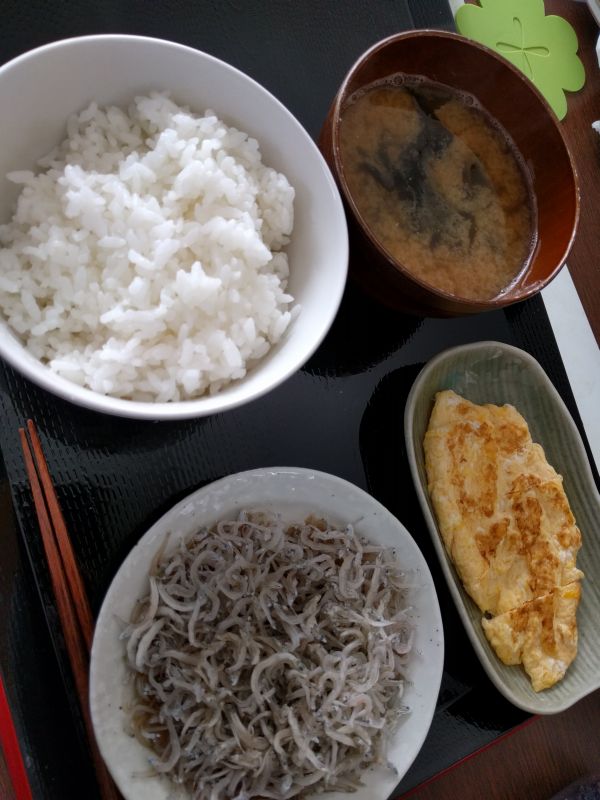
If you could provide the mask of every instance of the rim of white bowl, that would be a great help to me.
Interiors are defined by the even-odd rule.
[[[51,370],[32,356],[17,338],[4,320],[0,318],[0,322],[6,330],[6,334],[0,328],[0,355],[18,372],[46,391],[67,401],[86,409],[120,417],[151,420],[180,420],[206,416],[237,408],[263,396],[280,385],[302,367],[318,348],[327,334],[337,314],[345,289],[348,271],[349,249],[348,232],[342,200],[331,172],[317,145],[301,123],[280,100],[250,76],[224,61],[201,50],[166,39],[126,34],[98,34],[61,39],[33,49],[16,57],[0,67],[0,80],[4,73],[51,50],[78,45],[83,42],[102,41],[150,42],[160,47],[172,48],[194,54],[242,78],[270,99],[298,128],[321,165],[336,217],[341,221],[340,262],[344,267],[328,293],[329,307],[320,332],[302,356],[294,360],[273,380],[264,386],[259,385],[251,391],[244,391],[244,383],[256,370],[260,370],[261,362],[254,366],[245,377],[233,383],[214,395],[204,395],[191,400],[157,403],[123,399],[99,393],[71,382]],[[21,361],[20,350],[14,352],[11,347],[5,347],[6,335],[15,340],[29,358]],[[291,333],[289,329],[274,347],[284,346],[286,337]]]

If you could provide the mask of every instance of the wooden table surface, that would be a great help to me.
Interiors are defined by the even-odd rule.
[[[563,787],[581,777],[600,772],[600,690],[559,715],[537,718],[410,794],[412,800],[546,800]],[[600,118],[600,74],[595,49],[599,31],[585,3],[568,0],[545,0],[546,12],[562,15],[573,24],[579,39],[579,52],[586,69],[586,84],[580,92],[568,94],[569,111],[562,125],[578,168],[581,186],[581,211],[580,226],[567,264],[596,338],[600,344],[600,137],[591,129],[591,122]],[[6,771],[6,766],[0,750],[0,799],[10,800],[14,797]]]
[[[569,0],[545,0],[546,13],[556,13],[569,20],[577,32],[579,44],[579,54],[584,64],[587,82],[579,93],[567,93],[568,103],[568,112],[562,124],[564,132],[574,158],[580,178],[581,198],[580,222],[572,250],[568,258],[568,267],[597,340],[600,345],[600,135],[590,127],[592,122],[600,119],[600,70],[595,48],[599,33],[598,27],[586,3]]]
[[[12,800],[14,796],[7,771],[6,765],[1,746],[0,748],[0,798],[8,800]]]

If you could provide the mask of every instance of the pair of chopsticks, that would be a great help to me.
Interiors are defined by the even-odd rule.
[[[20,428],[19,432],[24,459],[35,507],[54,594],[65,640],[86,732],[102,800],[118,800],[120,796],[104,764],[95,740],[89,708],[89,664],[94,624],[89,603],[73,550],[36,429],[32,420],[27,420],[27,430]]]

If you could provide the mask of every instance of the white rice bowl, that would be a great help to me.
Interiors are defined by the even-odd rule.
[[[239,407],[271,391],[300,368],[322,342],[337,312],[345,286],[348,262],[348,234],[342,203],[332,175],[311,137],[279,101],[248,76],[208,54],[172,42],[136,36],[113,34],[68,39],[44,45],[0,67],[0,208],[0,224],[10,225],[21,193],[31,179],[26,172],[40,173],[39,159],[65,141],[67,120],[95,102],[102,110],[114,105],[126,112],[136,97],[161,92],[199,116],[211,108],[227,128],[233,126],[258,142],[264,165],[285,176],[294,190],[292,234],[283,233],[288,223],[281,221],[282,236],[290,236],[289,244],[265,244],[265,233],[271,222],[262,225],[263,242],[274,255],[272,273],[280,279],[280,289],[274,292],[280,301],[267,337],[270,350],[259,359],[246,358],[244,378],[230,377],[239,368],[235,350],[220,348],[220,375],[210,375],[212,387],[200,394],[200,385],[194,390],[196,364],[186,373],[187,389],[183,383],[186,354],[181,350],[183,368],[175,362],[168,363],[169,379],[154,387],[146,400],[101,393],[109,389],[114,363],[103,377],[104,362],[99,370],[92,370],[98,389],[72,380],[86,370],[76,367],[70,379],[59,373],[26,345],[32,329],[44,320],[47,301],[38,300],[31,289],[24,303],[34,299],[41,316],[24,334],[15,330],[0,309],[0,357],[29,380],[63,399],[95,411],[140,419],[170,420],[200,417]],[[123,347],[108,348],[120,371],[119,381],[132,381],[130,367],[136,370],[129,355],[124,360]],[[180,400],[161,401],[172,387],[172,373],[180,371]],[[69,271],[69,294],[82,275],[79,262]],[[42,348],[53,335],[58,342],[60,327],[40,334]],[[285,280],[280,252],[289,258],[289,279]],[[153,364],[136,375],[144,381],[147,372],[156,373]],[[121,305],[132,280],[122,286]],[[100,303],[99,292],[92,290],[92,302]],[[248,323],[242,329],[247,338],[253,335]],[[31,301],[26,314],[38,315]],[[135,282],[132,294],[146,285]],[[9,272],[4,265],[0,274],[6,280]],[[230,337],[241,354],[244,346]],[[287,328],[282,335],[274,319]],[[60,318],[70,323],[71,311]],[[160,348],[154,352],[154,359],[162,358]],[[114,290],[102,285],[103,295]],[[8,180],[8,174],[26,184]],[[4,242],[10,251],[16,242]],[[103,244],[116,244],[109,237]]]
[[[30,352],[62,377],[100,393],[143,401],[167,402],[191,399],[240,378],[281,338],[298,309],[285,289],[289,272],[285,247],[292,231],[294,191],[285,176],[262,164],[258,141],[220,121],[210,109],[200,116],[175,103],[162,93],[136,97],[129,109],[100,108],[94,103],[68,120],[66,140],[39,163],[42,172],[14,171],[7,178],[23,186],[12,221],[0,229],[0,307],[12,329],[22,338]]]

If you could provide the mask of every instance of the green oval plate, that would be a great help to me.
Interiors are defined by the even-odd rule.
[[[561,712],[600,686],[600,530],[600,500],[580,434],[562,399],[537,361],[523,350],[497,342],[482,342],[450,349],[431,360],[417,377],[407,400],[404,419],[406,447],[413,479],[423,513],[452,596],[469,638],[487,674],[499,691],[516,706],[537,715]],[[564,477],[564,487],[582,535],[582,544],[577,563],[586,575],[582,583],[582,597],[578,611],[579,651],[563,680],[551,688],[536,694],[521,666],[506,666],[497,657],[486,639],[481,624],[481,612],[464,590],[444,547],[429,498],[425,469],[423,442],[436,392],[450,388],[475,403],[513,404],[527,420],[533,440],[543,445],[548,461]]]

